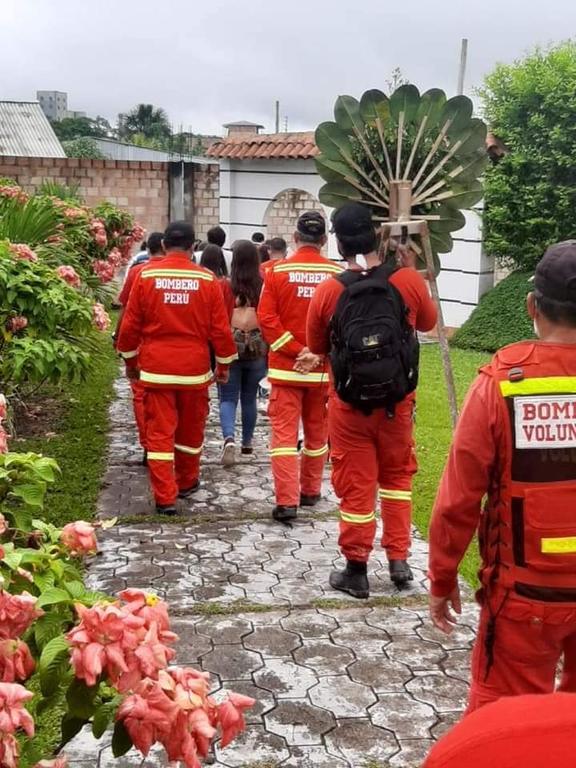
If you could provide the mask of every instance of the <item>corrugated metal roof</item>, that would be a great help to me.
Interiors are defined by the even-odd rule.
[[[67,157],[53,129],[38,102],[6,101],[0,101],[0,156],[13,156],[59,158]]]
[[[245,159],[305,159],[314,157],[320,152],[314,143],[314,132],[299,132],[295,133],[264,134],[258,135],[244,134],[224,138],[210,146],[207,152],[208,157],[228,158],[240,160]]]

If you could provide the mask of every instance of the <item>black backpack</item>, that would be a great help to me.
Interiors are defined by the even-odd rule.
[[[339,298],[335,313],[331,321],[331,349],[330,356],[335,390],[340,398],[354,407],[368,413],[375,409],[384,408],[392,415],[396,404],[417,388],[418,381],[419,345],[415,330],[408,324],[408,310],[399,291],[388,280],[396,268],[382,265],[367,272],[347,270],[336,278],[346,287]]]

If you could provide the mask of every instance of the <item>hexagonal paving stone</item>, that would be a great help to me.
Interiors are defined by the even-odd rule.
[[[188,619],[176,618],[171,621],[171,628],[178,636],[178,641],[176,645],[178,664],[183,664],[196,665],[201,657],[213,649],[213,644],[211,639],[204,635],[197,634],[194,622]]]
[[[297,746],[290,749],[291,755],[290,759],[282,764],[282,768],[349,768],[350,764],[346,761],[327,753],[324,747],[301,747]]]
[[[262,658],[259,654],[249,651],[238,645],[230,645],[228,646],[218,646],[203,658],[203,668],[208,671],[218,674],[222,680],[250,679],[252,673],[261,668],[263,664]]]
[[[290,756],[285,740],[275,734],[267,733],[261,726],[249,726],[232,745],[222,750],[217,743],[216,748],[216,756],[219,761],[230,768],[238,768],[251,765],[265,764],[267,762],[274,767]]]
[[[266,626],[256,628],[252,634],[244,638],[243,645],[248,649],[260,652],[265,657],[281,657],[289,655],[291,651],[297,649],[301,644],[300,638],[294,633],[285,631],[280,627]]]
[[[248,619],[235,616],[228,617],[207,617],[203,618],[196,624],[195,628],[197,632],[211,638],[215,645],[232,644],[239,644],[243,638],[252,632],[252,624]]]
[[[442,670],[448,675],[469,684],[471,675],[471,651],[465,650],[449,651],[446,658],[441,665]]]
[[[308,690],[318,682],[316,675],[309,669],[289,661],[278,659],[267,659],[264,668],[256,672],[253,677],[255,682],[258,686],[274,693],[278,699],[287,698],[304,698]]]
[[[213,535],[212,538],[207,538],[203,540],[200,540],[188,546],[188,550],[193,554],[197,555],[201,558],[212,558],[224,555],[225,554],[231,552],[233,546],[229,542],[221,541]]]
[[[446,657],[446,653],[439,644],[426,641],[417,642],[413,637],[400,637],[392,641],[385,649],[386,655],[392,660],[407,664],[413,670],[424,670],[426,671],[436,669]]]
[[[442,738],[447,733],[463,718],[463,712],[448,712],[440,715],[439,720],[436,725],[431,728],[431,734],[434,740],[436,741]]]
[[[312,611],[301,611],[295,612],[280,621],[284,628],[298,633],[302,638],[311,638],[328,637],[329,633],[337,628],[336,620],[330,616],[323,615],[314,610]]]
[[[323,735],[335,727],[336,723],[332,714],[326,710],[317,708],[304,701],[281,701],[272,711],[265,715],[266,730],[284,737],[289,745],[313,746],[321,744]]]
[[[426,739],[430,737],[430,729],[436,724],[438,717],[433,708],[426,704],[416,701],[407,693],[393,693],[380,695],[377,704],[370,709],[370,718],[374,724],[392,731],[398,739]]]
[[[242,587],[249,595],[254,592],[259,593],[269,590],[280,582],[276,575],[261,570],[257,570],[252,566],[245,568],[239,568],[238,573],[230,577],[230,583]]]
[[[263,569],[268,572],[277,576],[281,579],[289,578],[292,579],[301,577],[310,570],[310,564],[301,561],[297,561],[290,555],[286,556],[274,557],[268,562],[263,565]]]
[[[449,636],[436,629],[430,622],[426,622],[422,627],[417,630],[417,634],[423,639],[438,643],[446,650],[467,649],[471,647],[475,639],[476,634],[474,630],[465,625],[456,624]]]
[[[387,764],[390,768],[413,768],[422,764],[428,754],[434,743],[431,739],[417,739],[416,740],[402,741],[400,743],[401,748],[399,752],[392,757]]]
[[[368,625],[364,622],[352,622],[344,625],[331,633],[331,637],[336,644],[353,649],[358,657],[365,655],[372,655],[377,656],[382,654],[383,649],[389,641],[388,635],[382,630]]]
[[[143,758],[142,754],[133,748],[124,756],[120,758],[115,758],[111,747],[107,747],[101,751],[98,760],[98,768],[163,768],[169,764],[165,750],[160,746],[154,746],[147,757]],[[75,768],[76,763],[70,763],[70,768]]]
[[[365,765],[370,761],[377,764],[386,765],[386,761],[399,750],[397,741],[392,733],[375,726],[366,719],[352,719],[342,721],[335,730],[326,735],[325,740],[329,752],[347,761],[348,766],[356,768]]]
[[[310,699],[316,705],[332,712],[338,718],[357,718],[367,716],[366,709],[376,702],[376,696],[368,687],[354,682],[344,675],[339,676],[323,677],[317,685],[310,690]]]
[[[423,625],[423,617],[416,612],[401,608],[387,608],[375,607],[373,611],[366,616],[366,623],[372,626],[385,630],[391,638],[395,638],[405,635],[412,636],[417,628]]]
[[[303,579],[282,579],[279,584],[271,589],[273,595],[278,598],[288,599],[293,606],[303,605],[307,605],[315,599],[323,596],[323,593],[319,591],[317,587],[306,584]]]
[[[465,708],[468,695],[468,685],[460,680],[448,677],[441,672],[433,672],[417,676],[406,685],[406,690],[413,695],[415,699],[431,705],[438,712],[461,711]]]
[[[313,668],[318,675],[339,675],[345,673],[347,666],[351,664],[355,659],[354,654],[347,648],[341,647],[333,644],[328,637],[324,640],[310,641],[305,642],[302,647],[295,651],[293,655],[296,662]]]
[[[395,692],[400,692],[404,690],[404,685],[412,678],[412,672],[406,665],[390,660],[385,657],[375,657],[365,658],[361,657],[348,668],[348,675],[355,681],[371,687],[376,693]]]
[[[237,586],[233,586],[226,582],[213,584],[195,588],[193,592],[194,599],[198,602],[215,602],[228,603],[240,600],[244,600],[246,596],[245,590]]]

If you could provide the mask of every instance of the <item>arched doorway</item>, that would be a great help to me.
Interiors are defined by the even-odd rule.
[[[326,219],[326,211],[319,201],[310,193],[300,189],[284,189],[271,201],[266,210],[263,222],[266,226],[266,238],[283,237],[290,246],[292,242],[297,220],[303,211],[310,210],[318,210]]]

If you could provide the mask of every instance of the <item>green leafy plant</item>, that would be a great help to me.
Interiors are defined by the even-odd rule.
[[[104,159],[106,157],[99,148],[93,138],[86,136],[63,142],[61,143],[66,153],[67,157],[74,158]]]
[[[575,237],[574,213],[576,206],[576,168],[573,161],[576,151],[576,129],[574,119],[576,108],[576,42],[566,42],[548,49],[537,49],[523,59],[509,65],[499,64],[487,78],[481,91],[485,115],[493,133],[506,145],[507,153],[485,176],[486,202],[483,220],[486,249],[506,266],[530,271],[551,243]]]
[[[365,203],[372,211],[376,223],[388,222],[391,218],[389,189],[391,181],[409,181],[412,187],[411,216],[428,222],[433,249],[437,253],[450,252],[453,244],[451,234],[464,226],[466,220],[460,209],[472,208],[482,197],[482,186],[479,179],[487,163],[485,148],[486,127],[482,121],[472,116],[472,102],[462,95],[448,100],[443,90],[433,89],[421,95],[415,85],[402,85],[389,98],[380,90],[370,90],[364,93],[359,101],[351,96],[340,96],[335,103],[334,111],[335,121],[321,123],[316,130],[316,143],[321,153],[315,160],[318,172],[326,182],[319,192],[320,201],[328,206],[337,207],[352,200]]]

